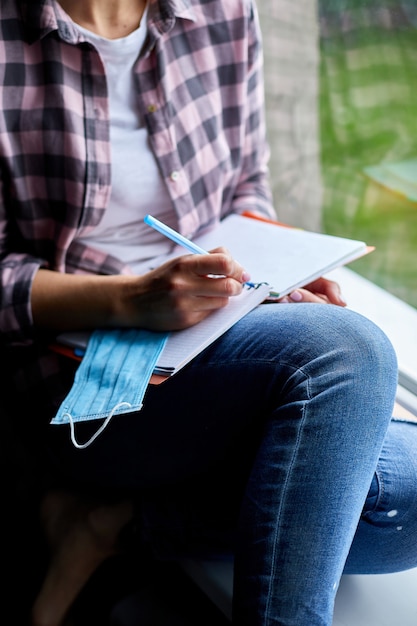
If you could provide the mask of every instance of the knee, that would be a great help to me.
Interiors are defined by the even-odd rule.
[[[366,402],[367,406],[383,404],[388,413],[392,411],[397,385],[397,358],[392,344],[384,332],[370,320],[353,311],[332,306],[318,305],[321,309],[307,311],[307,316],[313,316],[305,330],[309,348],[307,373],[314,377],[317,383],[320,381],[321,388],[326,389],[336,384],[342,387],[354,389],[359,401]]]
[[[370,320],[360,314],[350,310],[333,306],[328,324],[328,335],[325,339],[338,345],[345,363],[350,364],[358,371],[362,371],[368,376],[372,375],[376,380],[381,377],[387,384],[392,383],[396,385],[397,379],[397,359],[393,345],[383,330]]]

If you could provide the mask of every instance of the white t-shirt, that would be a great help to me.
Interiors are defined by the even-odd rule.
[[[135,272],[140,273],[149,267],[145,260],[167,254],[172,248],[172,242],[144,223],[143,218],[149,213],[176,229],[177,225],[173,207],[153,154],[148,144],[147,132],[137,106],[133,68],[146,36],[146,14],[144,14],[139,28],[127,36],[119,39],[105,39],[77,25],[80,31],[98,50],[105,66],[108,85],[110,114],[111,172],[112,189],[109,204],[101,222],[85,236],[80,235],[79,240],[113,255],[130,264]]]

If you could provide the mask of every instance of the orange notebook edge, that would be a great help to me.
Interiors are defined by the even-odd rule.
[[[265,217],[250,211],[244,211],[240,214],[245,217],[258,220],[264,222],[276,225],[287,228],[296,228],[292,226],[274,219]]]
[[[72,348],[63,345],[58,343],[51,343],[49,346],[50,350],[58,354],[74,360],[78,362],[82,362],[82,356],[77,354]],[[154,385],[158,385],[160,384],[169,378],[169,376],[164,376],[157,374],[152,374],[148,384]]]

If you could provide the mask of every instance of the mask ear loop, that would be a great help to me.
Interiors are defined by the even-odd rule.
[[[70,432],[71,440],[74,446],[78,449],[84,449],[88,447],[104,430],[108,425],[117,410],[123,406],[131,408],[132,405],[129,403],[124,401],[115,405],[103,423],[93,436],[86,442],[82,444],[77,442],[75,435],[75,426],[74,421],[72,417],[69,413],[64,413],[62,417],[67,417],[69,421],[70,427]]]

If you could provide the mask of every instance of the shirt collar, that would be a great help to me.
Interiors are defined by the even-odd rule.
[[[46,36],[53,31],[57,31],[62,39],[70,43],[76,43],[80,40],[79,33],[60,6],[55,0],[23,0],[21,4],[22,17],[29,41],[31,43]],[[195,22],[196,17],[191,0],[149,0],[149,20],[154,22],[159,32],[166,32],[171,29],[177,19],[188,19]]]
[[[58,31],[59,35],[65,40],[71,42],[76,42],[78,39],[78,33],[72,22],[68,18],[58,3],[53,0],[23,0],[22,5],[22,17],[27,34],[29,43],[32,43],[37,40],[43,38],[54,31]]]

